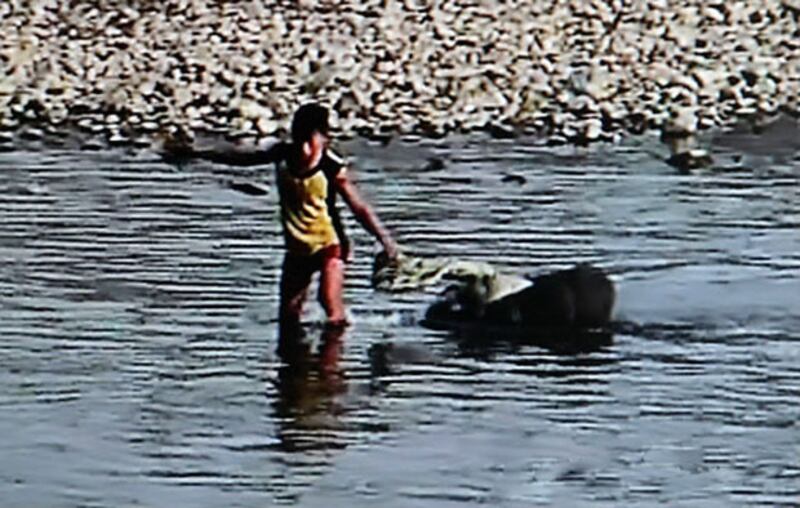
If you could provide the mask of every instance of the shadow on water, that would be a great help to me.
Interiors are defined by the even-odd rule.
[[[613,332],[609,329],[592,329],[561,327],[498,326],[475,323],[452,323],[448,326],[441,323],[422,322],[423,326],[435,329],[446,329],[457,345],[460,352],[468,356],[485,359],[491,358],[491,352],[500,349],[514,351],[524,347],[537,347],[558,355],[577,355],[595,352],[611,346],[613,342]]]
[[[396,374],[401,367],[410,365],[427,366],[457,362],[461,359],[467,359],[494,364],[502,369],[510,364],[525,365],[527,371],[535,376],[572,375],[584,368],[594,368],[613,363],[617,360],[611,350],[614,342],[614,329],[589,329],[558,327],[531,327],[503,325],[491,325],[473,322],[449,323],[423,321],[419,324],[426,328],[446,332],[444,344],[455,346],[451,353],[443,354],[425,343],[403,342],[381,342],[373,344],[369,351],[371,373],[375,379]],[[551,370],[546,367],[550,364],[557,364],[570,370]]]

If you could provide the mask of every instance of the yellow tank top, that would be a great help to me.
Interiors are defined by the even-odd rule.
[[[340,241],[330,211],[335,205],[335,192],[332,186],[332,179],[345,170],[344,161],[327,149],[315,170],[307,175],[297,176],[292,172],[285,157],[277,163],[277,184],[279,192],[282,222],[286,247],[290,253],[302,255],[310,255],[328,246],[339,244]]]

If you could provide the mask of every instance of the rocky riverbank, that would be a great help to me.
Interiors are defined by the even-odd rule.
[[[231,136],[269,136],[280,134],[296,105],[314,98],[332,106],[339,134],[386,137],[398,134],[438,135],[487,129],[496,135],[511,136],[519,132],[542,134],[555,142],[587,142],[617,139],[627,133],[653,129],[675,136],[728,125],[744,117],[762,121],[780,113],[800,115],[800,0],[666,0],[604,1],[560,0],[553,2],[462,0],[427,2],[420,0],[266,1],[162,0],[4,0],[0,8],[0,143],[13,143],[19,136],[34,139],[81,131],[87,143],[149,143],[161,134],[177,131]]]

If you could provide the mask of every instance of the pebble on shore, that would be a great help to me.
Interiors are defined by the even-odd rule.
[[[794,0],[723,1],[719,0],[558,0],[554,2],[459,0],[428,2],[417,0],[306,0],[302,1],[136,0],[8,0],[0,5],[0,132],[20,132],[22,126],[57,131],[72,128],[114,144],[133,143],[173,128],[184,132],[263,137],[281,135],[294,108],[308,100],[320,100],[333,108],[339,135],[383,138],[398,134],[441,135],[482,129],[502,137],[533,131],[558,142],[589,143],[654,128],[668,135],[729,126],[740,118],[769,117],[779,113],[800,115],[800,4]]]

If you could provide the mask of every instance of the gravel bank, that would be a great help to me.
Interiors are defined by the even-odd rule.
[[[800,0],[659,0],[607,1],[563,0],[552,2],[464,0],[251,1],[227,2],[208,0],[3,0],[0,9],[0,144],[20,135],[35,139],[75,127],[92,138],[114,143],[147,142],[161,133],[179,128],[188,132],[239,136],[280,134],[297,105],[314,97],[335,109],[337,130],[343,135],[387,136],[397,134],[437,135],[487,129],[499,136],[536,132],[560,143],[616,139],[625,134],[654,128],[676,136],[728,125],[745,116],[760,121],[781,112],[800,114]]]

